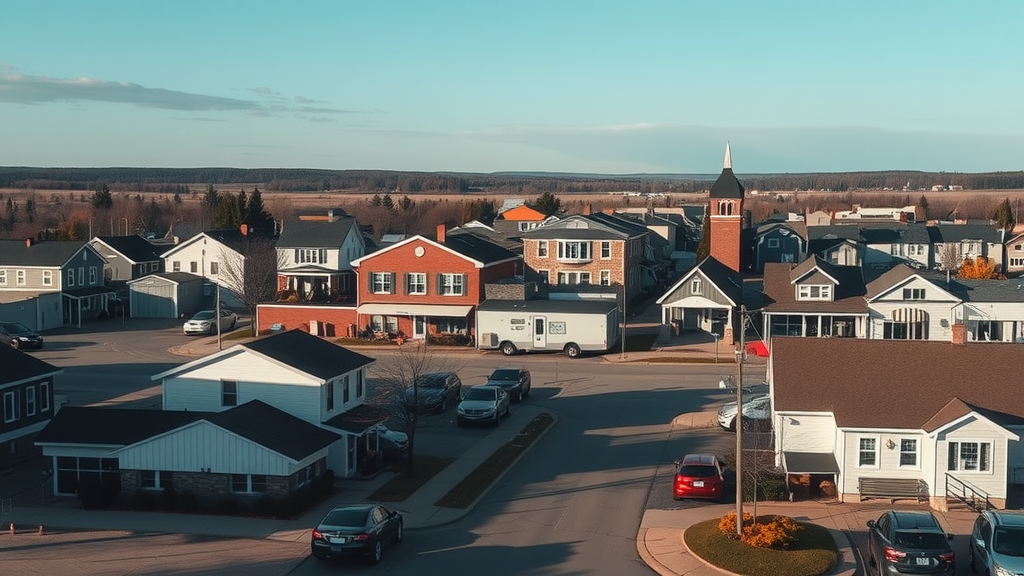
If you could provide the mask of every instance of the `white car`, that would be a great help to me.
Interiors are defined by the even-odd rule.
[[[510,398],[503,388],[496,386],[483,385],[471,387],[463,396],[457,410],[457,425],[461,426],[473,422],[490,422],[496,425],[500,423],[501,418],[509,415],[510,407]]]
[[[214,320],[215,314],[215,310],[203,310],[195,314],[190,320],[186,321],[183,327],[183,331],[185,335],[206,334],[212,335],[217,333],[217,326]],[[237,323],[237,315],[232,311],[225,309],[221,309],[220,314],[220,329],[222,333],[229,331],[234,329]]]
[[[745,398],[743,404],[743,420],[755,421],[759,424],[768,422],[771,416],[771,408],[770,397],[767,395],[756,395],[749,398]],[[735,430],[736,417],[737,411],[737,404],[735,401],[724,404],[718,411],[718,420],[719,426],[727,430]]]
[[[377,433],[379,440],[379,447],[385,454],[402,455],[406,453],[409,444],[408,435],[402,432],[391,430],[383,424],[378,424],[372,429]]]

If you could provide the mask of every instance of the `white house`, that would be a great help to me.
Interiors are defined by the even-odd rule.
[[[869,308],[868,339],[915,340],[938,340],[948,342],[952,340],[952,326],[954,322],[954,309],[960,305],[961,299],[948,289],[933,282],[917,271],[905,265],[899,265],[867,284],[866,300]]]
[[[356,275],[351,263],[366,254],[366,245],[355,219],[339,209],[330,209],[323,215],[301,215],[296,219],[285,222],[276,244],[278,268],[277,291],[293,291],[299,301],[329,302],[344,299],[354,301]]]
[[[201,276],[211,283],[215,283],[223,289],[221,296],[234,305],[241,291],[240,282],[231,280],[244,278],[245,270],[245,258],[240,247],[246,235],[240,230],[210,230],[192,237],[171,248],[162,254],[165,272],[185,272]]]
[[[1019,345],[1006,343],[955,345],[947,342],[862,340],[775,337],[767,369],[772,400],[774,434],[779,463],[788,474],[791,487],[802,484],[813,489],[825,480],[833,482],[840,499],[858,501],[861,479],[894,480],[921,486],[932,507],[944,509],[950,499],[973,496],[1001,509],[1018,484],[1024,483],[1024,395],[1020,394],[1019,374],[1024,373],[1024,356]]]

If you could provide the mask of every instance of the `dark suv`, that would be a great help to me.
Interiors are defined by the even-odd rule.
[[[523,368],[516,368],[502,367],[493,371],[487,380],[486,385],[501,387],[508,394],[513,402],[519,402],[529,395],[531,387],[531,376],[529,371]]]
[[[436,412],[445,412],[449,405],[457,405],[460,401],[462,382],[454,372],[437,372],[433,373],[422,374],[417,380],[415,387],[408,388],[405,392],[405,403],[410,406],[417,403],[416,409],[417,413]]]
[[[882,514],[877,521],[868,521],[868,563],[881,575],[916,574],[935,574],[950,575],[955,574],[955,556],[948,541],[953,537],[947,535],[931,512],[917,511],[889,511]]]

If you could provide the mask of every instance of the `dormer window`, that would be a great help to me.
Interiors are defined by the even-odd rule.
[[[832,285],[800,285],[798,288],[798,300],[832,300]]]

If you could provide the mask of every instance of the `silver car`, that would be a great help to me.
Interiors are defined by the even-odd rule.
[[[771,416],[771,410],[770,397],[767,395],[756,395],[749,398],[745,398],[743,402],[743,420],[755,422],[759,425],[769,420]],[[724,404],[718,411],[718,420],[719,426],[727,430],[735,430],[737,409],[737,403],[735,401]]]
[[[207,334],[211,335],[217,333],[217,325],[214,320],[215,314],[215,310],[204,310],[197,313],[183,325],[183,333],[187,335],[200,334]],[[234,329],[237,323],[237,315],[233,312],[226,309],[221,309],[220,314],[220,328],[221,332],[229,331]]]
[[[974,523],[969,549],[971,567],[975,573],[993,576],[1012,576],[1024,574],[1024,513],[990,510],[981,513]]]
[[[495,425],[499,424],[502,417],[508,416],[510,408],[510,397],[500,386],[472,386],[463,396],[457,411],[457,424],[461,426],[473,422],[490,422]]]

